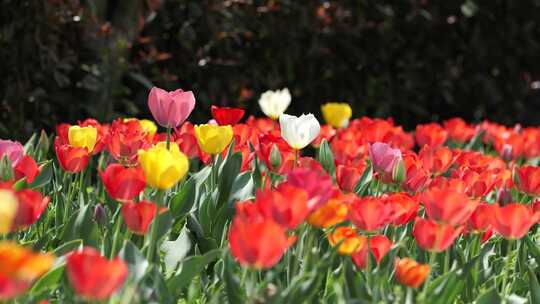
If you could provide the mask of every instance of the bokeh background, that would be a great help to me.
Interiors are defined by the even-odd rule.
[[[52,130],[57,122],[72,122],[92,116],[104,122],[120,116],[148,116],[146,97],[152,85],[164,88],[194,90],[198,104],[190,120],[201,123],[209,118],[211,104],[245,107],[250,114],[260,115],[257,100],[262,91],[289,87],[293,96],[293,103],[287,113],[319,112],[320,104],[329,101],[351,102],[355,116],[393,117],[396,122],[411,130],[418,123],[460,116],[472,122],[488,119],[507,124],[521,123],[525,125],[540,125],[540,0],[439,0],[345,0],[341,1],[289,0],[190,0],[0,0],[0,136],[23,139],[39,129]]]

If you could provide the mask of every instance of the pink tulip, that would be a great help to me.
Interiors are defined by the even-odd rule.
[[[375,142],[369,146],[369,156],[371,161],[373,165],[374,170],[381,173],[385,175],[392,175],[394,168],[398,164],[402,157],[400,149],[394,149],[389,145],[385,143],[379,142]]]
[[[13,166],[16,166],[23,157],[24,155],[24,149],[22,145],[18,142],[9,140],[0,140],[0,159],[4,157],[5,156],[7,156]]]
[[[153,87],[150,92],[148,99],[148,105],[153,116],[157,123],[163,127],[174,128],[184,122],[193,110],[195,105],[195,98],[192,92],[179,89],[175,91],[168,92],[162,89],[155,87]]]

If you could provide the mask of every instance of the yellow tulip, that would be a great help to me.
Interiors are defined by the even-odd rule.
[[[335,128],[339,128],[346,127],[352,115],[352,110],[349,104],[345,103],[327,103],[321,106],[321,110],[324,118],[327,123],[328,124]]]
[[[151,136],[153,136],[156,134],[157,130],[157,126],[153,121],[146,119],[140,119],[139,122],[142,128],[145,133]]]
[[[233,136],[233,128],[229,125],[225,126],[221,126],[206,124],[194,126],[195,134],[200,148],[206,153],[211,154],[216,154],[220,153],[229,145],[232,140]]]
[[[97,129],[93,127],[89,126],[85,127],[81,127],[76,125],[69,127],[68,136],[69,144],[74,147],[78,147],[87,148],[88,152],[92,152],[96,143],[97,135]]]
[[[7,190],[0,190],[0,234],[5,234],[10,232],[12,227],[13,219],[15,218],[18,207],[18,201],[15,195],[11,191]]]
[[[139,150],[138,154],[139,160],[148,184],[152,187],[160,189],[168,189],[172,187],[187,174],[189,167],[189,162],[187,157],[179,150],[178,145],[173,142],[172,141],[168,150],[166,147],[166,142],[161,142],[147,150]]]

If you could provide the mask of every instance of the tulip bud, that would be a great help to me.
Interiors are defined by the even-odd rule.
[[[512,153],[513,149],[512,145],[506,144],[504,144],[502,148],[501,155],[501,157],[503,160],[508,162],[508,161],[512,160]]]
[[[402,160],[401,156],[395,165],[392,171],[392,181],[398,184],[401,184],[404,180],[405,182],[406,174],[403,159]]]
[[[272,167],[273,168],[278,168],[281,166],[282,158],[279,149],[276,144],[273,144],[272,148],[271,149],[269,158],[270,164]]]
[[[95,206],[94,211],[94,219],[97,223],[101,225],[105,225],[107,222],[107,215],[105,210],[102,204],[99,203]]]
[[[44,130],[42,130],[37,144],[37,149],[40,150],[43,156],[47,155],[48,152],[50,148],[50,143],[51,145],[49,138]]]
[[[512,197],[512,191],[509,189],[505,188],[501,188],[498,192],[497,199],[500,205],[503,206],[508,204],[512,202],[513,198]]]

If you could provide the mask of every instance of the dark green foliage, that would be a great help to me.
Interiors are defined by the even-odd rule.
[[[121,115],[148,116],[145,101],[149,86],[155,85],[170,89],[181,88],[195,90],[198,105],[192,119],[199,122],[209,118],[209,104],[236,105],[247,107],[250,114],[260,114],[256,101],[263,90],[290,87],[294,100],[289,113],[319,112],[319,104],[329,100],[352,102],[355,115],[392,116],[399,123],[411,128],[418,123],[458,116],[474,122],[486,118],[509,124],[519,122],[532,125],[539,120],[540,90],[534,88],[540,83],[540,53],[540,0],[473,0],[451,1],[410,0],[406,1],[374,0],[336,1],[294,0],[196,1],[175,0],[149,1],[89,0],[83,1],[54,0],[0,0],[0,72],[2,76],[0,136],[23,137],[40,127],[50,129],[59,121],[73,122],[89,115],[106,121]]]

